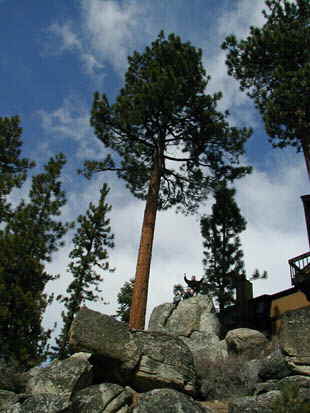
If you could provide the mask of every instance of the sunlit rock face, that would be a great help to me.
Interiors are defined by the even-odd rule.
[[[164,332],[180,338],[189,347],[193,354],[196,363],[203,353],[209,360],[225,359],[227,356],[227,345],[225,340],[220,340],[219,336],[221,327],[217,316],[215,310],[211,297],[204,295],[189,298],[182,301],[176,306],[170,303],[166,303],[154,308],[150,318],[148,331]]]
[[[84,307],[75,318],[70,331],[70,346],[76,351],[86,351],[92,353],[92,362],[102,366],[101,373],[97,370],[95,374],[102,381],[111,380],[126,385],[132,385],[137,391],[145,391],[160,387],[170,387],[191,394],[195,394],[195,372],[193,358],[191,351],[179,338],[159,332],[134,331],[128,330],[127,326],[111,317],[88,309]]]
[[[225,339],[227,343],[229,352],[233,354],[240,355],[250,358],[258,358],[261,352],[265,349],[268,344],[268,341],[264,334],[256,330],[251,329],[247,328],[239,328],[230,331],[226,334]]]

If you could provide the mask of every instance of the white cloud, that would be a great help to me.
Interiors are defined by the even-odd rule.
[[[232,6],[230,10],[224,10],[220,18],[217,23],[218,30],[218,34],[221,40],[229,34],[235,34],[237,38],[244,38],[249,32],[249,26],[260,26],[264,24],[265,19],[263,15],[262,16],[262,11],[265,7],[264,3],[260,0],[253,0],[250,2],[247,0],[240,0],[235,2],[231,2]]]
[[[255,283],[256,295],[277,292],[290,287],[288,259],[298,255],[306,251],[308,245],[303,208],[300,196],[305,194],[308,183],[303,159],[301,154],[297,155],[291,151],[283,152],[276,150],[270,154],[269,161],[274,166],[267,171],[254,170],[252,174],[240,181],[237,186],[237,197],[241,210],[248,222],[247,230],[241,235],[248,275],[256,268],[269,271],[269,277],[268,281],[259,281]]]
[[[91,76],[97,75],[95,76],[100,79],[96,79],[102,81],[104,74],[102,72],[104,68],[104,64],[99,59],[96,55],[89,50],[89,46],[84,41],[82,36],[78,35],[76,31],[74,31],[72,22],[68,21],[63,24],[58,23],[54,23],[49,26],[47,30],[50,34],[54,35],[58,41],[57,43],[57,47],[51,47],[50,43],[46,48],[48,53],[53,53],[60,54],[68,51],[76,53],[79,55],[85,72]]]
[[[94,136],[93,131],[89,124],[90,114],[88,109],[83,105],[78,97],[69,97],[71,98],[66,98],[61,106],[50,112],[42,109],[36,112],[39,118],[43,129],[46,134],[59,140],[63,139],[64,140],[69,139],[76,142],[78,145],[77,153],[73,154],[79,158],[97,158],[104,155],[104,147]]]
[[[141,28],[143,12],[143,7],[135,1],[126,1],[121,3],[110,0],[103,1],[97,0],[82,0],[87,33],[93,49],[97,55],[108,61],[119,71],[123,71],[123,68],[127,66],[127,57],[129,52],[138,41],[137,37],[138,31],[143,32],[143,24]]]
[[[61,47],[60,51],[69,50],[80,50],[82,46],[81,42],[78,38],[77,34],[73,32],[72,25],[72,24],[68,22],[64,24],[55,23],[51,24],[48,28],[48,31],[53,34],[60,39],[61,43]]]
[[[66,21],[61,24],[57,22],[52,24],[48,28],[48,33],[52,34],[57,40],[57,48],[48,44],[48,51],[55,53],[61,53],[70,51],[78,54],[83,64],[85,72],[94,78],[98,81],[102,81],[103,71],[106,68],[104,62],[113,66],[116,71],[123,74],[127,65],[127,57],[132,50],[138,45],[143,45],[145,41],[145,36],[140,34],[148,31],[145,21],[146,16],[144,12],[146,8],[136,1],[126,1],[122,3],[113,0],[81,0],[82,19],[79,26],[71,21]]]
[[[62,106],[51,112],[48,112],[44,110],[39,110],[37,113],[40,118],[42,125],[45,130],[60,136],[70,138],[79,141],[90,131],[89,122],[89,115],[83,107],[78,105],[72,99],[66,98]]]

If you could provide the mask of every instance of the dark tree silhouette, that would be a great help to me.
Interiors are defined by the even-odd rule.
[[[309,100],[310,92],[310,4],[309,0],[297,0],[293,2],[286,0],[266,0],[267,10],[262,11],[267,20],[261,28],[255,27],[250,27],[250,35],[245,39],[238,41],[234,35],[228,36],[221,47],[228,50],[227,61],[228,73],[240,81],[241,90],[247,90],[262,115],[270,140],[275,147],[295,146],[299,150],[303,150],[309,177],[310,179],[310,104]]]
[[[15,117],[4,118],[0,117],[0,223],[9,212],[9,206],[6,201],[7,196],[14,187],[20,187],[26,178],[28,169],[34,166],[34,162],[24,158],[20,158],[22,143],[21,137],[22,129],[20,126],[20,122],[19,117],[15,116]]]
[[[22,367],[29,367],[43,359],[46,354],[46,345],[50,332],[43,329],[41,325],[43,314],[50,298],[43,292],[47,282],[56,278],[44,271],[44,263],[49,262],[53,253],[63,244],[61,240],[67,231],[70,225],[59,220],[61,208],[66,202],[65,195],[61,188],[60,176],[65,160],[63,155],[59,153],[55,158],[51,158],[45,167],[45,171],[33,177],[28,202],[22,200],[19,205],[6,216],[6,222],[4,227],[0,232],[0,332],[1,356],[10,359],[15,359]]]

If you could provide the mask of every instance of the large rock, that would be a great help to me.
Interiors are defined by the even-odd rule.
[[[133,392],[116,384],[108,383],[103,383],[105,384],[94,385],[79,391],[73,398],[73,403],[72,410],[76,413],[85,413],[83,412],[92,413],[126,413],[130,411],[130,405],[132,404]]]
[[[232,353],[245,356],[245,357],[254,359],[260,356],[261,352],[267,347],[268,341],[264,335],[260,332],[256,330],[245,328],[238,328],[228,332],[225,338],[228,346],[228,350]]]
[[[259,395],[270,391],[277,390],[281,390],[288,386],[292,386],[296,388],[298,392],[299,398],[301,400],[310,402],[310,377],[306,377],[298,375],[296,376],[292,376],[286,377],[280,380],[270,380],[264,383],[258,383],[256,386],[255,395]]]
[[[170,303],[166,303],[154,308],[150,318],[148,330],[150,331],[167,333],[180,338],[192,351],[196,363],[198,365],[201,353],[207,354],[208,359],[212,360],[223,359],[227,357],[227,347],[226,342],[219,339],[220,329],[220,323],[216,314],[212,299],[208,296],[205,295],[201,296],[197,296],[183,300],[176,306]]]
[[[220,325],[215,313],[215,309],[211,297],[205,295],[203,296],[197,296],[183,300],[175,308],[175,305],[170,303],[166,303],[154,308],[150,318],[148,330],[168,333],[177,336],[190,336],[195,331],[203,331],[207,333],[213,333],[218,335],[220,330]]]
[[[251,413],[271,413],[275,411],[280,412],[300,413],[302,412],[310,412],[310,385],[309,378],[300,376],[292,376],[279,380],[271,380],[265,383],[261,383],[257,385],[256,395],[254,396],[236,399],[231,402],[229,412],[234,413],[244,412]]]
[[[310,357],[287,357],[287,361],[289,369],[291,370],[293,374],[298,374],[308,376],[310,376]]]
[[[229,406],[229,413],[271,413],[274,411],[273,407],[276,402],[281,398],[281,391],[270,391],[270,392],[260,395],[256,397],[252,396],[245,397],[233,400]]]
[[[191,394],[195,392],[196,377],[192,355],[187,346],[179,339],[166,334],[141,331],[129,331],[125,325],[106,315],[88,309],[83,307],[77,315],[72,325],[70,333],[70,345],[76,351],[87,351],[92,353],[92,363],[100,366],[95,373],[98,380],[105,381],[113,381],[123,385],[130,385],[139,391],[143,391],[161,387],[172,387]]]
[[[280,317],[281,323],[281,327],[279,335],[279,343],[283,352],[287,355],[293,357],[310,357],[310,307],[305,308],[286,312]]]
[[[141,357],[132,380],[132,386],[139,391],[145,391],[160,387],[170,387],[190,393],[195,393],[195,372],[193,364],[193,357],[187,346],[180,340],[167,334],[138,331],[133,334],[141,352]]]
[[[212,412],[212,409],[204,409],[199,403],[195,402],[192,398],[172,389],[156,389],[151,391],[144,393],[140,398],[138,406],[133,410],[133,413],[156,413],[160,412],[179,413],[201,413]]]
[[[61,395],[49,394],[35,394],[27,397],[25,401],[22,401],[8,407],[3,413],[59,413],[65,412],[68,413],[74,413],[71,409],[71,404],[70,400],[66,397]]]
[[[291,369],[290,369],[286,358],[279,349],[272,353],[262,360],[262,363],[258,374],[261,380],[271,380],[275,379],[278,380],[291,375],[292,373]]]
[[[0,390],[0,412],[4,410],[10,406],[18,402],[19,399],[17,395],[13,392],[6,390]]]
[[[76,316],[72,324],[70,331],[70,345],[74,351],[84,351],[99,355],[104,358],[118,361],[120,371],[124,377],[134,369],[138,362],[140,357],[140,352],[136,342],[125,324],[118,321],[112,317],[83,307]]]
[[[69,399],[73,393],[92,384],[93,377],[92,366],[88,360],[90,358],[90,354],[84,353],[78,353],[65,360],[61,361],[56,360],[47,367],[41,369],[32,377],[31,377],[26,386],[26,392],[33,394],[50,394],[63,397]]]

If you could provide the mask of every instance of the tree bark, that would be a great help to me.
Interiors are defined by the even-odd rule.
[[[154,161],[153,168],[150,179],[148,192],[146,202],[139,249],[137,262],[135,279],[130,313],[129,328],[134,329],[144,329],[147,300],[150,268],[155,225],[158,203],[161,173],[160,157],[156,156]]]

